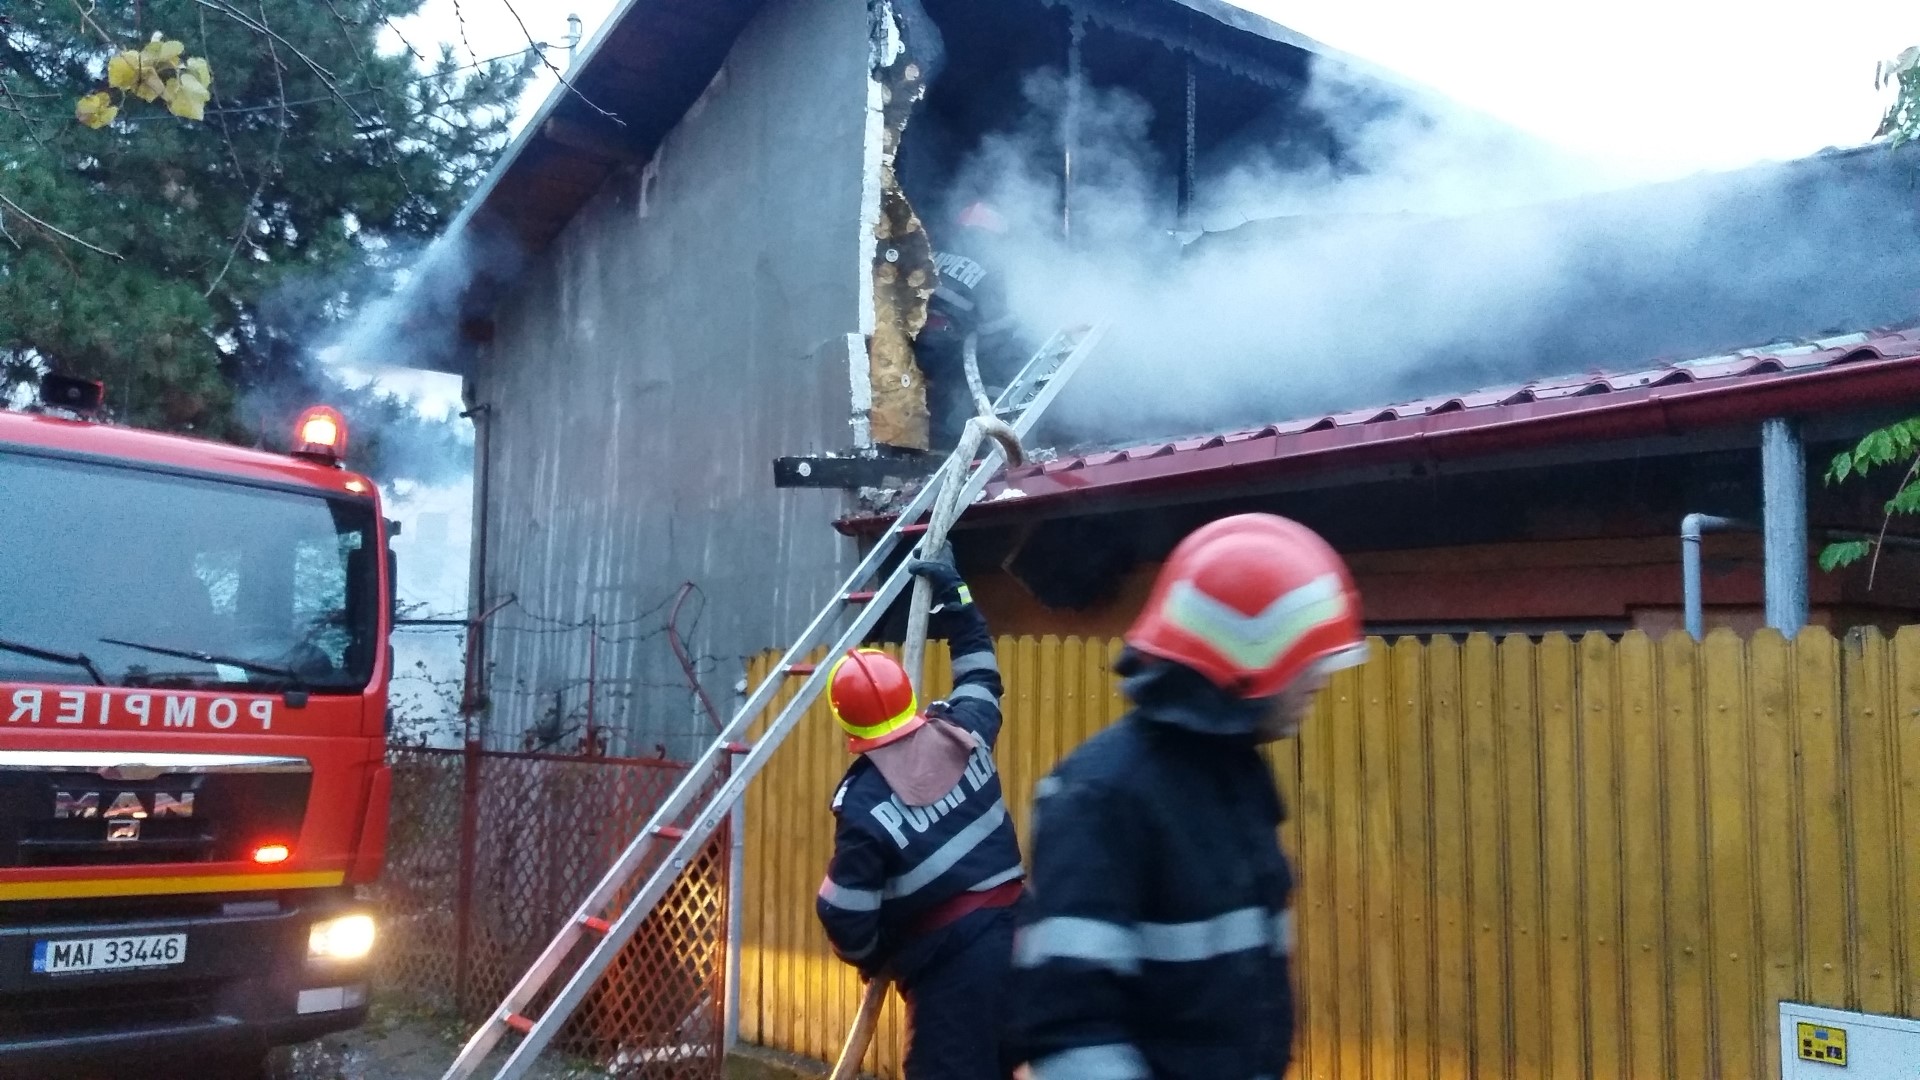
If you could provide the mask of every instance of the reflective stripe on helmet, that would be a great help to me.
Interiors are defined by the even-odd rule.
[[[1176,582],[1169,592],[1163,617],[1201,640],[1245,670],[1266,669],[1317,626],[1337,620],[1347,614],[1347,598],[1340,579],[1329,573],[1275,599],[1265,610],[1249,616],[1204,593],[1190,581]]]

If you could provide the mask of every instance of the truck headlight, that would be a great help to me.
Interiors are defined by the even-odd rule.
[[[376,929],[373,917],[367,914],[351,914],[317,922],[311,927],[309,939],[309,960],[351,961],[365,959],[370,953],[376,940]]]

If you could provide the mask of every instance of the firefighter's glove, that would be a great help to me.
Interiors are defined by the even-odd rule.
[[[927,580],[932,587],[932,613],[955,612],[972,606],[971,592],[954,566],[950,547],[942,550],[939,557],[929,560],[914,560],[908,564],[909,573]]]

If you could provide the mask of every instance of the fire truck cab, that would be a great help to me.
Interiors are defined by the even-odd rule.
[[[384,748],[393,565],[376,486],[341,467],[346,425],[329,409],[302,416],[295,455],[280,455],[56,415],[0,411],[0,1077],[151,1075],[166,1062],[194,1061],[196,1075],[245,1077],[270,1068],[274,1048],[361,1024],[366,1014],[376,924],[354,889],[375,879],[384,860],[389,784]]]

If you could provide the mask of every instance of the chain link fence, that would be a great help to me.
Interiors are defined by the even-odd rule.
[[[573,757],[488,751],[407,748],[392,750],[393,801],[387,870],[376,892],[383,923],[381,990],[411,1006],[455,1016],[472,1025],[485,1019],[687,771],[679,764],[656,760]],[[607,1067],[613,1075],[662,1080],[716,1080],[721,1076],[726,962],[728,837],[723,828],[693,859],[552,1044],[554,1052]]]

